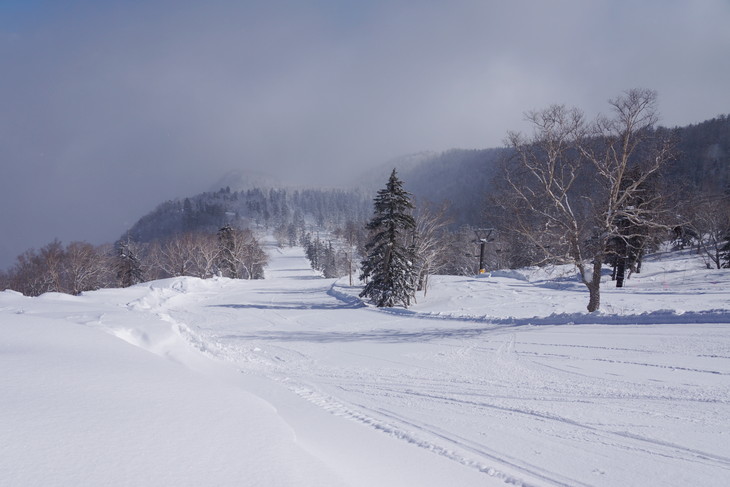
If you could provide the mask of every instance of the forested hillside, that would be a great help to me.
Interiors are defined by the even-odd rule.
[[[506,163],[513,151],[508,147],[477,150],[454,149],[442,153],[421,155],[418,163],[405,165],[399,172],[408,191],[412,192],[417,201],[437,203],[448,202],[450,206],[448,213],[454,225],[482,225],[490,222],[490,206],[489,197],[501,183],[503,176],[502,166]],[[668,163],[662,175],[666,186],[673,189],[677,196],[705,194],[710,195],[730,193],[730,116],[722,115],[710,120],[684,127],[667,128],[659,127],[656,131],[668,133],[675,142],[675,158]],[[384,166],[379,177],[383,182],[392,167]]]
[[[670,165],[667,172],[667,177],[679,185],[683,185],[693,191],[698,191],[702,193],[730,193],[730,115],[723,115],[701,123],[673,129],[674,134],[677,140],[677,157]]]
[[[477,150],[465,150],[455,149],[434,155],[424,160],[417,166],[400,172],[406,187],[415,197],[416,202],[436,204],[448,203],[447,214],[453,226],[470,225],[481,225],[485,218],[484,214],[488,196],[494,190],[495,178],[499,177],[501,165],[510,152],[509,149],[500,148]]]
[[[253,226],[273,228],[294,224],[303,228],[306,224],[322,228],[329,225],[339,226],[348,221],[363,221],[369,216],[371,209],[370,197],[359,191],[314,189],[292,190],[272,188],[257,188],[241,191],[233,191],[228,186],[216,192],[208,192],[181,199],[164,202],[133,225],[125,235],[137,242],[146,242],[166,238],[179,233],[198,232],[214,233],[226,224],[242,228]]]

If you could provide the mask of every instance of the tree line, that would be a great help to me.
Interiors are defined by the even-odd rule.
[[[427,294],[430,275],[439,274],[469,276],[478,272],[478,243],[476,237],[475,227],[467,225],[453,227],[453,221],[447,216],[448,205],[435,206],[428,203],[419,204],[413,197],[413,216],[416,226],[406,233],[409,245],[415,245],[418,249],[420,275],[417,290]],[[334,226],[313,230],[305,227],[299,233],[275,232],[279,246],[302,246],[312,268],[328,278],[348,276],[350,285],[354,284],[354,277],[358,276],[360,265],[367,252],[366,247],[371,233],[366,220],[358,222],[349,221],[341,226]],[[485,255],[485,260],[490,269],[508,267],[504,258],[507,254],[501,252],[501,247],[490,246]]]
[[[262,279],[269,258],[251,229],[236,229],[226,224],[217,233],[189,232],[175,234],[165,239],[144,243],[136,242],[130,238],[124,238],[113,245],[95,246],[85,242],[71,242],[65,246],[57,239],[38,250],[30,249],[17,257],[15,265],[5,272],[0,272],[0,288],[14,290],[28,296],[36,296],[48,292],[57,292],[77,295],[82,292],[112,287],[125,287],[151,280],[182,276],[205,278],[219,276],[242,279]]]
[[[306,223],[318,227],[341,224],[348,220],[358,221],[366,218],[369,210],[367,198],[358,191],[301,189],[291,190],[280,188],[256,188],[240,191],[232,191],[229,186],[214,192],[206,192],[194,196],[164,202],[136,222],[127,233],[136,242],[148,242],[158,239],[164,239],[174,234],[193,232],[215,233],[218,229],[228,224],[243,228],[259,227],[267,229],[293,225],[302,226]]]

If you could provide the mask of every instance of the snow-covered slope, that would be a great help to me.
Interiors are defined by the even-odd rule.
[[[503,272],[477,278],[437,277],[427,296],[410,309],[377,309],[359,302],[357,289],[314,275],[299,249],[270,249],[272,263],[265,281],[170,279],[123,289],[104,290],[75,297],[53,294],[30,299],[9,291],[0,294],[0,485],[351,485],[355,486],[530,485],[537,486],[730,485],[730,274],[706,269],[689,254],[667,254],[653,258],[621,289],[605,287],[602,313],[585,314],[587,295],[568,269]]]

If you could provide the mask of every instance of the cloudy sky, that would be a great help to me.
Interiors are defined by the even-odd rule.
[[[206,0],[1,0],[0,11],[0,269],[11,265],[15,256],[29,247],[39,248],[55,238],[100,243],[114,240],[134,221],[164,200],[205,191],[230,169],[254,169],[300,184],[334,184],[347,181],[366,168],[412,152],[501,146],[507,130],[523,129],[523,112],[557,103],[579,106],[590,116],[606,110],[607,100],[630,88],[647,87],[658,91],[662,125],[673,126],[699,122],[730,111],[730,2],[726,0],[367,0]]]

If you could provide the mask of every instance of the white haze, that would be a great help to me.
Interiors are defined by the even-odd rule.
[[[730,4],[725,1],[569,1],[339,2],[335,1],[295,2],[174,1],[120,2],[9,0],[0,5],[0,229],[0,269],[26,248],[42,246],[54,238],[100,242],[113,240],[138,218],[164,200],[206,190],[229,170],[249,168],[292,183],[321,184],[348,183],[363,170],[405,153],[500,146],[507,130],[523,128],[522,113],[557,102],[580,106],[590,115],[605,110],[606,100],[629,88],[646,87],[658,90],[664,126],[695,123],[730,111],[730,66],[725,60],[730,49]]]

